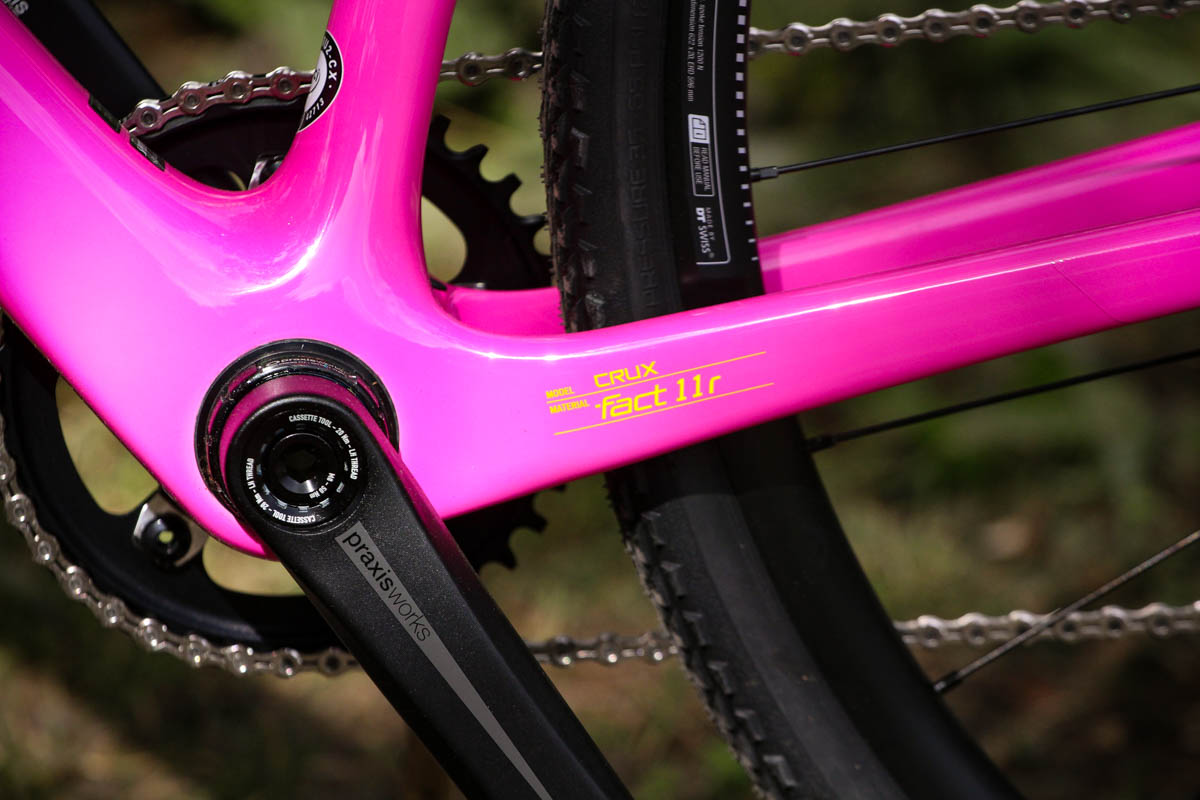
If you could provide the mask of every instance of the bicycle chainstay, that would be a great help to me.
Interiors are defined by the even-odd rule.
[[[23,534],[35,562],[49,569],[69,598],[85,604],[105,626],[121,630],[150,651],[169,653],[195,667],[216,666],[237,675],[270,673],[283,677],[314,670],[332,676],[356,665],[352,655],[336,647],[309,654],[290,647],[261,652],[243,644],[217,645],[200,636],[175,633],[159,620],[134,613],[121,598],[101,591],[83,568],[65,557],[55,536],[41,527],[32,503],[17,481],[17,467],[4,442],[4,419],[0,415],[0,492],[7,520]],[[1076,29],[1100,18],[1125,23],[1136,16],[1155,15],[1171,18],[1200,7],[1200,0],[1062,0],[1050,3],[1026,1],[1000,8],[980,4],[960,13],[931,9],[910,18],[886,13],[867,23],[840,18],[819,26],[792,23],[774,30],[751,29],[747,47],[749,58],[774,52],[798,55],[823,47],[845,52],[866,44],[893,46],[915,39],[939,42],[965,34],[984,39],[996,31],[1011,29],[1032,33],[1057,24]],[[132,135],[146,135],[182,115],[196,116],[217,105],[245,102],[267,96],[289,101],[309,91],[312,73],[281,67],[262,76],[233,71],[217,82],[186,82],[168,98],[143,100],[122,123]],[[1074,613],[1041,633],[1036,639],[1069,643],[1139,634],[1161,637],[1200,632],[1200,600],[1180,607],[1155,602],[1134,610],[1111,605]],[[539,661],[562,667],[588,661],[611,665],[634,660],[658,664],[677,653],[677,646],[666,632],[648,632],[638,635],[602,634],[585,640],[562,635],[527,645]],[[957,644],[978,647],[1008,640],[1049,616],[1017,610],[996,617],[974,612],[950,620],[928,614],[894,624],[907,645],[928,648]],[[442,63],[439,78],[477,86],[496,76],[522,81],[542,69],[541,53],[513,47],[501,54],[485,55],[473,51]]]

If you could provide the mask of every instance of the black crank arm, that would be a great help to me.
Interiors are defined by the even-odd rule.
[[[469,797],[515,800],[521,798],[628,798],[627,791],[486,590],[386,439],[350,393],[328,381],[307,377],[282,377],[248,393],[231,413],[223,437],[225,488],[239,515],[279,558],[381,690]]]
[[[160,98],[167,95],[91,0],[33,0],[18,17],[76,80],[112,114],[122,117],[131,112],[138,101],[148,98]]]

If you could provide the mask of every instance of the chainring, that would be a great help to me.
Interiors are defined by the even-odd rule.
[[[287,648],[309,653],[340,645],[336,637],[304,596],[265,596],[230,590],[215,582],[198,556],[175,567],[152,557],[132,539],[139,511],[111,515],[96,503],[76,469],[68,451],[56,404],[57,371],[19,331],[8,325],[0,355],[0,408],[8,421],[4,440],[20,472],[22,485],[46,529],[55,534],[66,557],[86,568],[99,589],[123,599],[133,612],[157,618],[177,634],[197,634],[216,644],[239,644],[259,650]],[[444,140],[449,121],[440,115],[432,121],[425,159],[423,194],[458,227],[467,243],[467,259],[453,283],[491,289],[524,289],[551,285],[549,259],[534,247],[534,236],[544,223],[542,215],[517,216],[509,202],[520,181],[513,174],[495,183],[484,178],[478,167],[487,150],[482,144],[463,152],[451,150]],[[256,166],[269,157],[283,158],[298,126],[303,100],[284,102],[267,99],[182,120],[142,139],[176,168],[205,183],[230,190],[248,184]],[[518,526],[543,531],[545,524],[528,495],[446,521],[469,560],[477,569],[489,561],[515,567],[508,537]]]

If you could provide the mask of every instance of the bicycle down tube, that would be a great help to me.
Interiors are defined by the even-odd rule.
[[[264,549],[212,495],[197,469],[194,423],[206,392],[225,367],[259,344],[297,338],[324,340],[355,354],[380,376],[396,407],[400,453],[440,515],[449,516],[824,403],[1003,354],[1200,305],[1200,126],[1190,126],[974,186],[763,240],[765,296],[593,332],[567,335],[555,332],[556,302],[548,291],[501,293],[431,289],[424,265],[419,223],[420,171],[434,89],[453,5],[451,1],[337,0],[328,27],[341,69],[278,172],[260,188],[237,194],[207,188],[151,161],[89,106],[88,97],[10,13],[0,14],[0,147],[7,173],[0,208],[0,304],[134,453],[204,527],[229,544],[255,554]],[[156,369],[183,359],[186,369]]]

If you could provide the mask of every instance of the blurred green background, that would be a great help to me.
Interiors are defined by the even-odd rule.
[[[818,460],[861,559],[894,616],[1052,609],[1192,529],[1200,518],[1200,374],[1195,364],[1166,368],[977,412],[834,448]],[[363,676],[237,679],[144,652],[65,599],[48,575],[29,564],[18,536],[8,535],[0,568],[0,682],[0,796],[19,798],[162,798],[457,797],[440,771]],[[978,40],[761,59],[751,67],[752,160],[759,165],[797,161],[1196,81],[1198,18],[1171,22],[1158,19]],[[1046,644],[1020,651],[954,693],[951,704],[1023,790],[1033,797],[1196,797],[1200,788],[1200,641],[1188,638],[1065,646]],[[1181,99],[781,179],[755,188],[763,233],[831,218],[1195,120],[1200,99]],[[538,508],[551,522],[546,534],[514,533],[519,568],[485,567],[484,579],[526,637],[643,630],[657,625],[622,549],[598,477],[538,496]],[[554,669],[551,674],[638,798],[742,798],[751,792],[676,664]],[[313,0],[181,0],[153,3],[106,0],[100,4],[165,86],[219,77],[229,70],[312,65],[328,8]],[[1199,315],[1189,314],[985,364],[807,414],[810,432],[832,431],[1196,344]],[[483,173],[492,180],[514,171],[525,181],[513,201],[519,214],[542,210],[537,83],[494,82],[477,89],[443,83],[437,109],[451,118],[450,146],[489,145]],[[67,390],[59,399],[77,463],[114,509],[138,501],[153,483]],[[461,0],[446,54],[538,45],[539,1]],[[914,0],[895,5],[756,0],[753,20],[761,26],[920,11]],[[1184,555],[1114,598],[1127,605],[1195,600],[1199,553]],[[205,558],[233,584],[280,590],[288,583],[275,569],[214,548]],[[451,272],[463,255],[461,236],[426,206],[426,244],[434,271]],[[933,674],[968,660],[968,650],[919,654]]]

